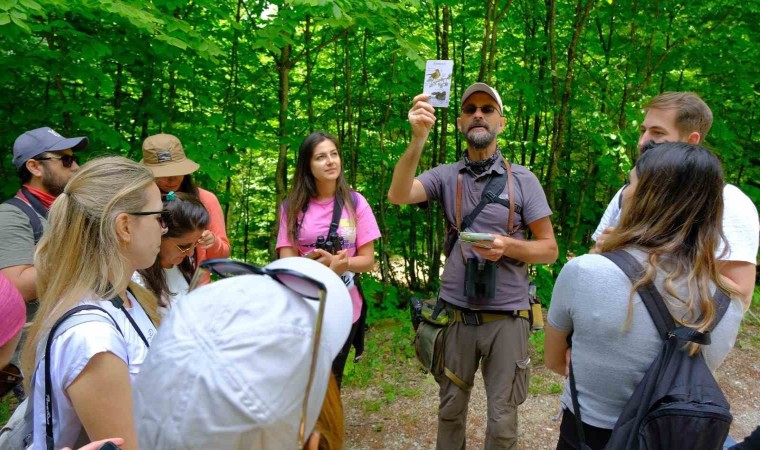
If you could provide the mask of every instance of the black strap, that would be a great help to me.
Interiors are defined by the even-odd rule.
[[[39,215],[47,219],[48,213],[48,209],[44,206],[42,204],[38,198],[33,194],[23,185],[20,189],[24,196],[25,196],[29,203]]]
[[[577,389],[572,364],[572,357],[569,363],[569,381],[576,425],[576,431],[579,442],[579,449],[583,450],[588,448],[585,437],[581,415],[581,411],[579,403]]]
[[[510,177],[508,172],[510,169],[506,166],[507,162],[503,160],[505,172],[491,175],[484,189],[479,202],[473,210],[465,217],[461,221],[459,230],[466,230],[472,225],[477,217],[488,204],[493,203],[497,203],[510,210],[510,199],[503,199],[499,197],[504,190]],[[518,214],[522,214],[522,209],[521,205],[514,204],[514,212]],[[513,230],[508,230],[506,231],[510,234]],[[462,194],[458,191],[458,198]]]
[[[507,182],[507,177],[506,172],[502,174],[491,175],[485,187],[479,203],[476,206],[469,214],[462,219],[461,225],[461,229],[464,230],[468,229],[474,222],[475,218],[479,215],[486,205],[495,201],[499,200],[499,195],[503,192]],[[506,206],[509,206],[507,202]]]
[[[334,202],[333,208],[333,212],[330,225],[327,236],[329,237],[334,233],[336,233],[339,226],[340,219],[342,212],[343,207],[343,203],[342,199],[338,196],[336,196]]]
[[[123,335],[122,331],[112,316],[104,309],[98,306],[85,304],[73,308],[62,315],[55,323],[48,334],[45,349],[45,394],[44,398],[45,410],[46,446],[48,450],[54,450],[53,421],[53,408],[51,367],[51,349],[53,340],[56,335],[57,330],[68,318],[77,313],[84,310],[99,310],[107,315],[111,320],[119,332]]]
[[[34,244],[37,245],[43,234],[43,227],[39,216],[35,211],[34,207],[17,197],[13,197],[3,202],[13,206],[25,213],[33,230]]]
[[[121,298],[117,296],[109,300],[114,307],[122,311],[125,315],[133,328],[137,333],[148,349],[150,346],[149,342],[139,327],[124,306],[124,302]],[[128,287],[128,292],[136,298]]]
[[[661,295],[651,281],[645,285],[640,286],[637,290],[649,313],[662,339],[666,340],[673,336],[702,345],[710,345],[710,333],[724,316],[730,304],[730,298],[718,288],[713,297],[716,304],[716,315],[709,329],[703,333],[689,327],[676,325]],[[607,252],[602,254],[618,266],[628,277],[633,284],[643,276],[644,270],[638,261],[625,250],[620,249],[611,252]]]

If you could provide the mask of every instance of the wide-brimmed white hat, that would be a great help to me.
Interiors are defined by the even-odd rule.
[[[319,301],[305,299],[268,276],[260,275],[243,275],[218,281],[195,290],[174,305],[153,341],[149,353],[134,384],[134,413],[140,448],[158,449],[296,449],[302,408],[312,357],[313,340]],[[327,288],[326,306],[316,368],[309,398],[306,420],[306,436],[313,430],[324,400],[333,361],[345,343],[351,326],[352,314],[351,300],[343,281],[324,265],[303,257],[292,257],[275,261],[266,267],[294,270],[324,283]]]

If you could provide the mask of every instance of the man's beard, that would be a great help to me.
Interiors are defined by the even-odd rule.
[[[63,193],[68,180],[63,181],[60,177],[52,175],[48,176],[46,173],[41,180],[42,185],[47,192],[51,195],[56,197]]]
[[[496,139],[497,133],[490,129],[487,123],[483,122],[478,122],[470,125],[470,129],[465,133],[463,133],[466,140],[475,150],[483,150],[489,147]],[[482,130],[473,130],[473,126],[483,126]]]

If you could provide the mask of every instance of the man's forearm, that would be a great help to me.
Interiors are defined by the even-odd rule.
[[[388,197],[391,203],[396,204],[407,204],[410,192],[411,192],[420,157],[426,141],[426,139],[418,138],[413,138],[404,153],[395,165],[391,184],[388,193]]]
[[[544,239],[524,240],[520,240],[509,238],[508,242],[503,255],[526,263],[535,264],[550,264],[556,261],[558,254],[558,248],[555,239],[551,238]]]

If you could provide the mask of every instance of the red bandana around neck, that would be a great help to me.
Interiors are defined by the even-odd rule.
[[[55,201],[56,197],[48,193],[34,188],[27,184],[22,185],[33,195],[38,199],[39,199],[41,204],[47,209],[51,207],[53,202]],[[19,192],[22,197],[23,195],[20,190]]]

